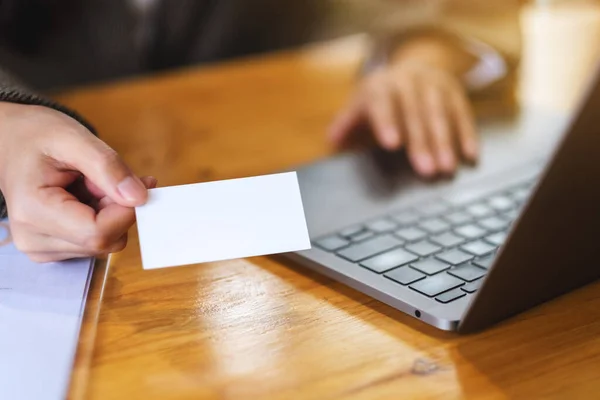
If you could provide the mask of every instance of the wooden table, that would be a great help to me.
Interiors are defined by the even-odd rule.
[[[92,301],[101,297],[98,324],[93,317],[97,301],[90,302],[71,393],[73,398],[108,399],[287,399],[526,398],[578,398],[598,396],[600,383],[600,284],[595,284],[523,314],[485,332],[465,337],[437,330],[349,288],[278,258],[264,257],[145,272],[141,266],[136,230],[132,231],[128,248],[112,258],[104,287],[102,267],[97,271],[91,293]],[[366,47],[360,37],[334,44],[206,68],[193,68],[164,75],[81,89],[61,95],[61,100],[84,113],[139,174],[154,174],[163,186],[268,173],[332,154],[324,139],[325,126],[352,90],[356,68]]]

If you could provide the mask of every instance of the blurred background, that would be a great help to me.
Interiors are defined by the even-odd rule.
[[[600,2],[595,0],[288,0],[284,2],[275,0],[223,0],[209,7],[205,1],[183,0],[176,2],[144,0],[117,1],[29,0],[5,0],[0,3],[0,65],[37,89],[53,90],[150,73],[190,65],[207,64],[296,47],[359,33],[368,37],[370,48],[364,59],[377,56],[381,44],[400,40],[416,30],[442,31],[459,37],[480,56],[483,49],[501,58],[503,66],[495,78],[480,86],[471,95],[497,99],[517,97],[534,106],[571,107],[585,86],[600,51]],[[484,69],[495,62],[493,57],[479,65]]]

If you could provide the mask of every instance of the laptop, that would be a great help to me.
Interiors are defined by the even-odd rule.
[[[416,178],[403,157],[376,151],[344,154],[300,168],[298,174],[313,249],[288,255],[298,262],[328,276],[437,328],[464,333],[479,331],[511,316],[596,280],[600,274],[600,82],[596,77],[575,113],[568,117],[525,109],[516,117],[482,123],[480,129],[482,139],[482,160],[476,168],[464,168],[451,181],[427,183]]]

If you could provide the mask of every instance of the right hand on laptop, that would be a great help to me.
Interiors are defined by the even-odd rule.
[[[14,104],[0,102],[0,189],[5,196],[13,240],[17,248],[36,262],[48,262],[83,257],[101,255],[122,250],[127,242],[127,231],[135,220],[134,207],[145,203],[148,189],[156,186],[156,179],[149,177],[138,179],[114,151],[75,120],[64,114],[46,107]]]
[[[471,106],[458,76],[466,64],[459,53],[443,44],[424,40],[388,64],[382,65],[363,78],[355,94],[333,123],[330,130],[330,138],[334,144],[339,145],[345,142],[354,130],[365,125],[370,126],[376,141],[384,150],[395,151],[404,147],[414,169],[423,177],[432,177],[439,174],[448,175],[454,173],[460,161],[475,162],[478,156],[478,143]]]

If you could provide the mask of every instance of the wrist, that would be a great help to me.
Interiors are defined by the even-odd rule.
[[[443,70],[459,78],[463,76],[476,65],[478,61],[477,57],[462,48],[449,40],[437,36],[429,35],[416,37],[408,40],[399,45],[391,51],[388,61],[390,65],[398,65],[408,63],[415,63],[438,69]]]
[[[470,92],[482,90],[505,78],[508,72],[508,67],[505,59],[497,50],[485,43],[472,38],[463,37],[456,35],[437,33],[427,33],[409,36],[395,46],[390,48],[387,54],[386,60],[389,65],[396,65],[410,63],[420,64],[448,72],[453,75],[464,84],[465,88]]]

